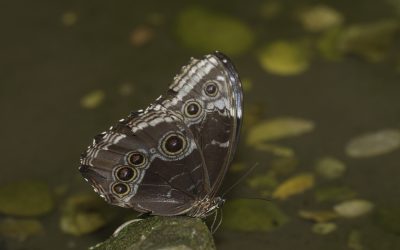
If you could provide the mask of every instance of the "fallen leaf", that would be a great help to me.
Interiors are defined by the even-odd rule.
[[[154,36],[154,31],[150,27],[142,25],[135,28],[131,33],[130,37],[130,41],[133,46],[138,47],[142,46],[149,42]]]
[[[341,161],[335,158],[331,157],[325,157],[318,160],[315,168],[317,173],[321,176],[328,179],[334,179],[342,176],[346,170],[346,168],[345,164]]]
[[[30,180],[24,180],[26,181],[21,181],[10,183],[0,187],[0,213],[11,215],[22,216],[37,216],[46,214],[50,212],[54,207],[54,203],[52,195],[50,189],[46,183],[40,181]]]
[[[93,109],[99,106],[103,101],[105,97],[105,95],[104,91],[100,90],[95,90],[82,97],[80,102],[82,107],[88,109]]]
[[[266,152],[271,153],[277,156],[282,157],[293,157],[294,155],[294,151],[291,149],[287,147],[280,146],[272,144],[261,143],[259,144],[255,144],[254,147],[257,150]]]
[[[38,220],[30,219],[18,219],[6,218],[8,219],[1,220],[0,223],[0,235],[7,237],[16,239],[22,241],[26,240],[28,237],[33,236],[41,235],[44,233],[44,229],[42,225]]]
[[[314,185],[314,176],[311,174],[301,174],[299,175],[298,175],[288,179],[282,183],[277,187],[273,193],[273,197],[279,199],[284,200],[290,197],[291,196],[305,192],[307,190],[311,189]]]
[[[179,12],[176,29],[178,37],[185,46],[202,52],[207,52],[216,50],[220,50],[230,55],[238,55],[243,53],[250,48],[254,41],[254,35],[250,27],[240,20],[222,13],[212,11],[199,7],[191,7],[183,9],[180,14]]]
[[[290,76],[300,74],[307,70],[310,66],[311,54],[308,44],[303,42],[276,41],[272,43],[265,46],[258,54],[258,58],[261,65],[264,70],[270,73],[285,76]]]
[[[315,199],[319,202],[333,201],[334,202],[346,200],[354,198],[357,194],[355,191],[347,187],[339,187],[333,186],[331,187],[320,187],[315,190]]]
[[[267,232],[272,231],[284,225],[289,222],[289,217],[284,213],[275,204],[257,200],[229,200],[223,208],[224,214],[224,219],[223,228],[238,231],[263,231]]]
[[[346,151],[347,155],[357,158],[377,156],[383,154],[392,152],[400,147],[400,130],[389,129],[382,130],[366,134],[359,136],[353,139],[348,143],[346,147]]]
[[[326,222],[337,218],[338,216],[338,214],[331,210],[310,211],[305,210],[300,210],[299,212],[299,216],[304,219],[311,220],[317,222]]]
[[[360,231],[356,230],[352,230],[349,235],[347,245],[349,249],[356,250],[363,250],[364,248],[361,241],[361,236],[362,236]]]
[[[335,223],[327,222],[320,222],[322,223],[317,223],[313,225],[312,230],[314,233],[324,235],[328,234],[336,230],[337,229],[337,225]]]
[[[258,174],[252,177],[251,177],[247,180],[247,184],[252,188],[259,188],[257,189],[264,188],[272,188],[276,187],[278,183],[275,175],[271,172],[268,172],[264,174]]]
[[[314,129],[315,125],[312,121],[300,118],[290,117],[280,117],[272,119],[265,120],[257,124],[250,129],[247,136],[246,141],[248,145],[255,145],[263,142],[270,141],[274,141],[285,138],[299,136],[306,133],[310,132]]]
[[[61,20],[64,26],[69,27],[75,25],[78,19],[78,17],[77,13],[72,11],[69,11],[62,14]]]
[[[353,218],[357,217],[362,216],[370,212],[374,207],[373,203],[370,202],[366,200],[358,199],[353,199],[355,200],[351,200],[340,203],[334,206],[334,211],[339,215],[343,217],[349,218]]]
[[[336,10],[331,7],[324,5],[318,5],[302,10],[299,15],[299,18],[304,28],[309,31],[316,32],[325,30],[329,28],[337,26],[343,23],[344,19],[343,15]]]
[[[354,25],[344,29],[338,42],[338,48],[344,53],[357,55],[371,62],[379,62],[384,60],[389,55],[390,49],[394,44],[394,38],[400,27],[400,23],[396,20],[383,20],[377,22],[365,24]]]

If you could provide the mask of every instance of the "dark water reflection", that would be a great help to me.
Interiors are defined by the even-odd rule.
[[[66,235],[59,230],[60,209],[66,196],[79,192],[92,192],[91,188],[82,180],[77,171],[79,154],[90,142],[90,138],[133,110],[144,107],[165,91],[172,78],[191,56],[200,56],[204,53],[183,47],[175,35],[176,15],[192,2],[151,1],[143,2],[75,1],[17,1],[0,4],[0,65],[1,155],[0,180],[1,184],[23,179],[37,179],[46,181],[53,190],[66,187],[66,193],[56,197],[56,211],[40,218],[45,228],[45,235],[30,238],[23,242],[0,238],[0,249],[82,249],[102,240],[114,230],[116,226],[131,215],[130,211],[114,208],[121,216],[111,225],[97,233],[79,237]],[[257,14],[262,1],[232,3],[225,1],[203,3],[207,8],[236,17],[249,25],[255,34],[255,42],[249,50],[232,58],[242,76],[251,79],[252,89],[244,94],[246,105],[256,104],[262,107],[259,119],[282,116],[302,117],[316,122],[316,130],[308,136],[283,140],[283,144],[293,149],[300,160],[299,167],[301,172],[312,171],[315,159],[325,155],[333,155],[344,161],[348,167],[346,174],[334,183],[349,186],[358,192],[360,197],[371,201],[378,206],[394,205],[399,208],[400,187],[398,179],[400,175],[399,151],[376,157],[357,159],[346,156],[344,149],[349,139],[361,134],[386,128],[400,128],[400,73],[396,71],[395,62],[400,60],[398,36],[388,59],[378,63],[370,63],[358,57],[348,56],[338,62],[329,62],[315,56],[309,69],[302,74],[288,77],[267,73],[259,65],[256,54],[265,43],[280,39],[290,39],[307,35],[293,19],[292,10],[298,7],[322,3],[332,6],[344,15],[346,24],[374,21],[389,18],[396,19],[396,9],[386,2],[360,1],[351,2],[321,1],[280,1],[285,10],[272,21],[260,18]],[[363,249],[400,249],[400,237],[377,227],[372,216],[349,220],[336,220],[338,228],[334,233],[323,236],[312,233],[311,223],[296,216],[300,208],[313,208],[312,193],[307,193],[278,204],[291,218],[290,223],[270,233],[254,232],[241,233],[222,229],[215,235],[218,249],[346,249],[350,230],[361,230]],[[236,158],[249,164],[261,162],[259,172],[266,169],[274,156],[247,148],[243,140]],[[133,46],[129,36],[136,27],[150,23],[155,35],[142,46]],[[104,101],[95,109],[86,109],[81,106],[81,98],[95,90],[102,90],[105,94]],[[74,25],[66,26],[60,18],[68,11],[76,13],[77,19]],[[239,186],[230,196],[256,196],[255,191]],[[227,178],[228,184],[241,174],[230,173]],[[121,95],[121,88],[130,90],[131,94]]]

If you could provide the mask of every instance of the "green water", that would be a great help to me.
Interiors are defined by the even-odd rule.
[[[122,222],[134,213],[121,208],[114,208],[120,216],[106,227],[95,233],[77,237],[63,233],[59,226],[60,211],[67,196],[83,192],[92,192],[91,187],[85,183],[78,173],[79,155],[91,142],[91,138],[131,111],[145,107],[167,89],[174,76],[191,56],[200,57],[205,53],[184,45],[176,33],[177,17],[184,9],[194,5],[235,18],[249,26],[255,38],[249,48],[232,56],[240,75],[251,80],[252,88],[244,93],[246,107],[256,106],[261,110],[257,114],[258,121],[279,116],[300,117],[315,122],[315,129],[308,135],[285,139],[278,143],[292,149],[299,160],[299,165],[293,174],[312,170],[316,159],[326,155],[332,155],[342,160],[347,165],[346,174],[330,183],[318,179],[316,186],[330,185],[348,186],[357,191],[358,197],[372,201],[378,209],[387,206],[400,207],[400,159],[398,150],[373,157],[353,158],[345,154],[345,147],[350,139],[363,134],[388,128],[400,129],[400,71],[400,42],[398,33],[394,35],[385,59],[374,63],[351,53],[344,55],[341,60],[334,62],[324,59],[315,52],[308,69],[298,75],[284,76],[265,71],[256,58],[264,44],[279,40],[313,39],[321,34],[306,32],[294,17],[295,9],[325,3],[337,10],[345,17],[344,26],[387,19],[400,20],[396,10],[389,2],[365,1],[340,2],[334,1],[280,1],[281,9],[278,15],[270,18],[261,17],[260,6],[269,1],[205,1],[200,4],[195,1],[149,1],[17,1],[0,3],[0,77],[1,151],[0,183],[4,184],[26,179],[43,180],[54,190],[65,189],[62,195],[55,195],[55,208],[51,213],[38,217],[44,227],[44,234],[21,241],[0,236],[0,249],[83,249],[105,239]],[[222,228],[215,236],[218,249],[349,249],[348,239],[352,229],[360,232],[362,249],[400,249],[400,234],[378,226],[374,221],[374,213],[354,219],[336,219],[337,230],[327,235],[319,235],[312,232],[312,223],[298,217],[298,210],[321,208],[316,205],[311,191],[283,201],[273,201],[291,218],[290,222],[271,232],[253,231],[249,232],[237,231]],[[272,159],[277,158],[273,154],[257,151],[246,145],[244,136],[237,153],[237,160],[247,164],[260,163],[255,175],[267,170]],[[141,46],[132,44],[130,35],[140,25],[151,29],[154,35]],[[81,106],[82,97],[96,90],[101,90],[105,95],[104,100],[91,110]],[[252,197],[261,195],[244,184],[234,190],[229,197]],[[229,172],[226,183],[232,183],[241,174]],[[73,13],[77,20],[63,21],[65,13]]]

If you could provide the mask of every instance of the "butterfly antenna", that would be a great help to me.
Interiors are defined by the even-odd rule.
[[[219,218],[220,218],[216,227],[214,227],[216,228],[212,230],[212,234],[215,234],[217,230],[218,230],[222,223],[223,217],[223,211],[221,208],[220,214],[221,214]]]
[[[225,195],[229,193],[232,189],[242,182],[245,178],[247,178],[250,174],[259,164],[257,161],[253,166],[248,169],[241,177],[226,190],[225,191],[221,196],[222,198],[226,196]]]
[[[213,234],[214,230],[214,228],[218,215],[218,209],[216,209],[214,213],[213,212],[214,216],[213,221],[210,228],[211,233]]]

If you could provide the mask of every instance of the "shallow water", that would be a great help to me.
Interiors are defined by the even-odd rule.
[[[145,107],[166,90],[173,77],[191,56],[200,57],[205,52],[182,45],[176,33],[177,17],[185,8],[194,5],[190,1],[170,3],[152,0],[138,3],[123,0],[117,3],[106,1],[41,1],[37,2],[17,1],[0,4],[0,68],[1,152],[0,183],[4,184],[23,179],[43,180],[55,191],[64,189],[61,195],[55,195],[55,210],[39,218],[45,229],[44,234],[21,241],[0,236],[0,249],[83,249],[105,239],[118,224],[134,214],[118,207],[114,209],[120,216],[111,224],[98,232],[78,237],[62,233],[58,224],[64,198],[79,192],[92,192],[91,187],[84,182],[77,171],[79,155],[91,141],[91,137],[107,128],[130,111]],[[280,140],[278,144],[292,149],[299,160],[296,170],[278,182],[298,173],[314,171],[315,160],[327,155],[333,156],[344,162],[347,168],[343,176],[330,182],[320,177],[316,182],[315,187],[327,185],[347,186],[359,193],[357,197],[371,201],[377,209],[389,206],[399,209],[400,183],[399,149],[380,155],[356,159],[346,154],[345,148],[350,140],[363,134],[389,128],[400,129],[400,68],[400,42],[398,32],[394,37],[383,60],[373,63],[362,57],[348,53],[339,61],[324,60],[315,50],[308,69],[301,73],[289,76],[277,75],[263,69],[257,59],[259,51],[265,44],[278,40],[315,39],[320,33],[306,32],[293,16],[296,9],[319,4],[325,4],[334,8],[345,17],[344,26],[388,19],[400,20],[400,12],[387,2],[365,1],[340,2],[332,1],[280,1],[281,9],[278,15],[267,19],[262,17],[259,11],[264,1],[240,1],[234,4],[229,1],[207,2],[201,4],[204,8],[236,18],[249,26],[255,37],[252,45],[243,52],[233,53],[232,58],[242,78],[251,80],[252,86],[245,94],[245,107],[255,106],[260,110],[255,117],[257,121],[283,116],[304,118],[314,122],[316,128],[306,135]],[[324,208],[330,204],[320,205],[313,199],[313,192],[309,191],[282,201],[274,201],[290,218],[290,222],[270,232],[255,231],[247,232],[230,230],[222,227],[215,236],[218,249],[347,249],[351,231],[360,232],[362,249],[400,249],[400,232],[388,231],[375,223],[374,213],[354,219],[336,219],[337,230],[327,235],[319,235],[312,232],[312,222],[299,218],[298,210]],[[276,155],[255,150],[245,143],[246,131],[244,131],[236,160],[250,166],[256,162],[261,163],[253,175],[265,172]],[[101,90],[105,95],[103,100],[93,108],[81,107],[82,97],[96,90]],[[154,32],[150,39],[139,45],[132,42],[131,34],[140,24]],[[250,188],[244,182],[230,194],[230,198],[259,196],[258,191]],[[228,172],[226,186],[242,174]],[[65,17],[65,13],[73,13],[72,17]]]

